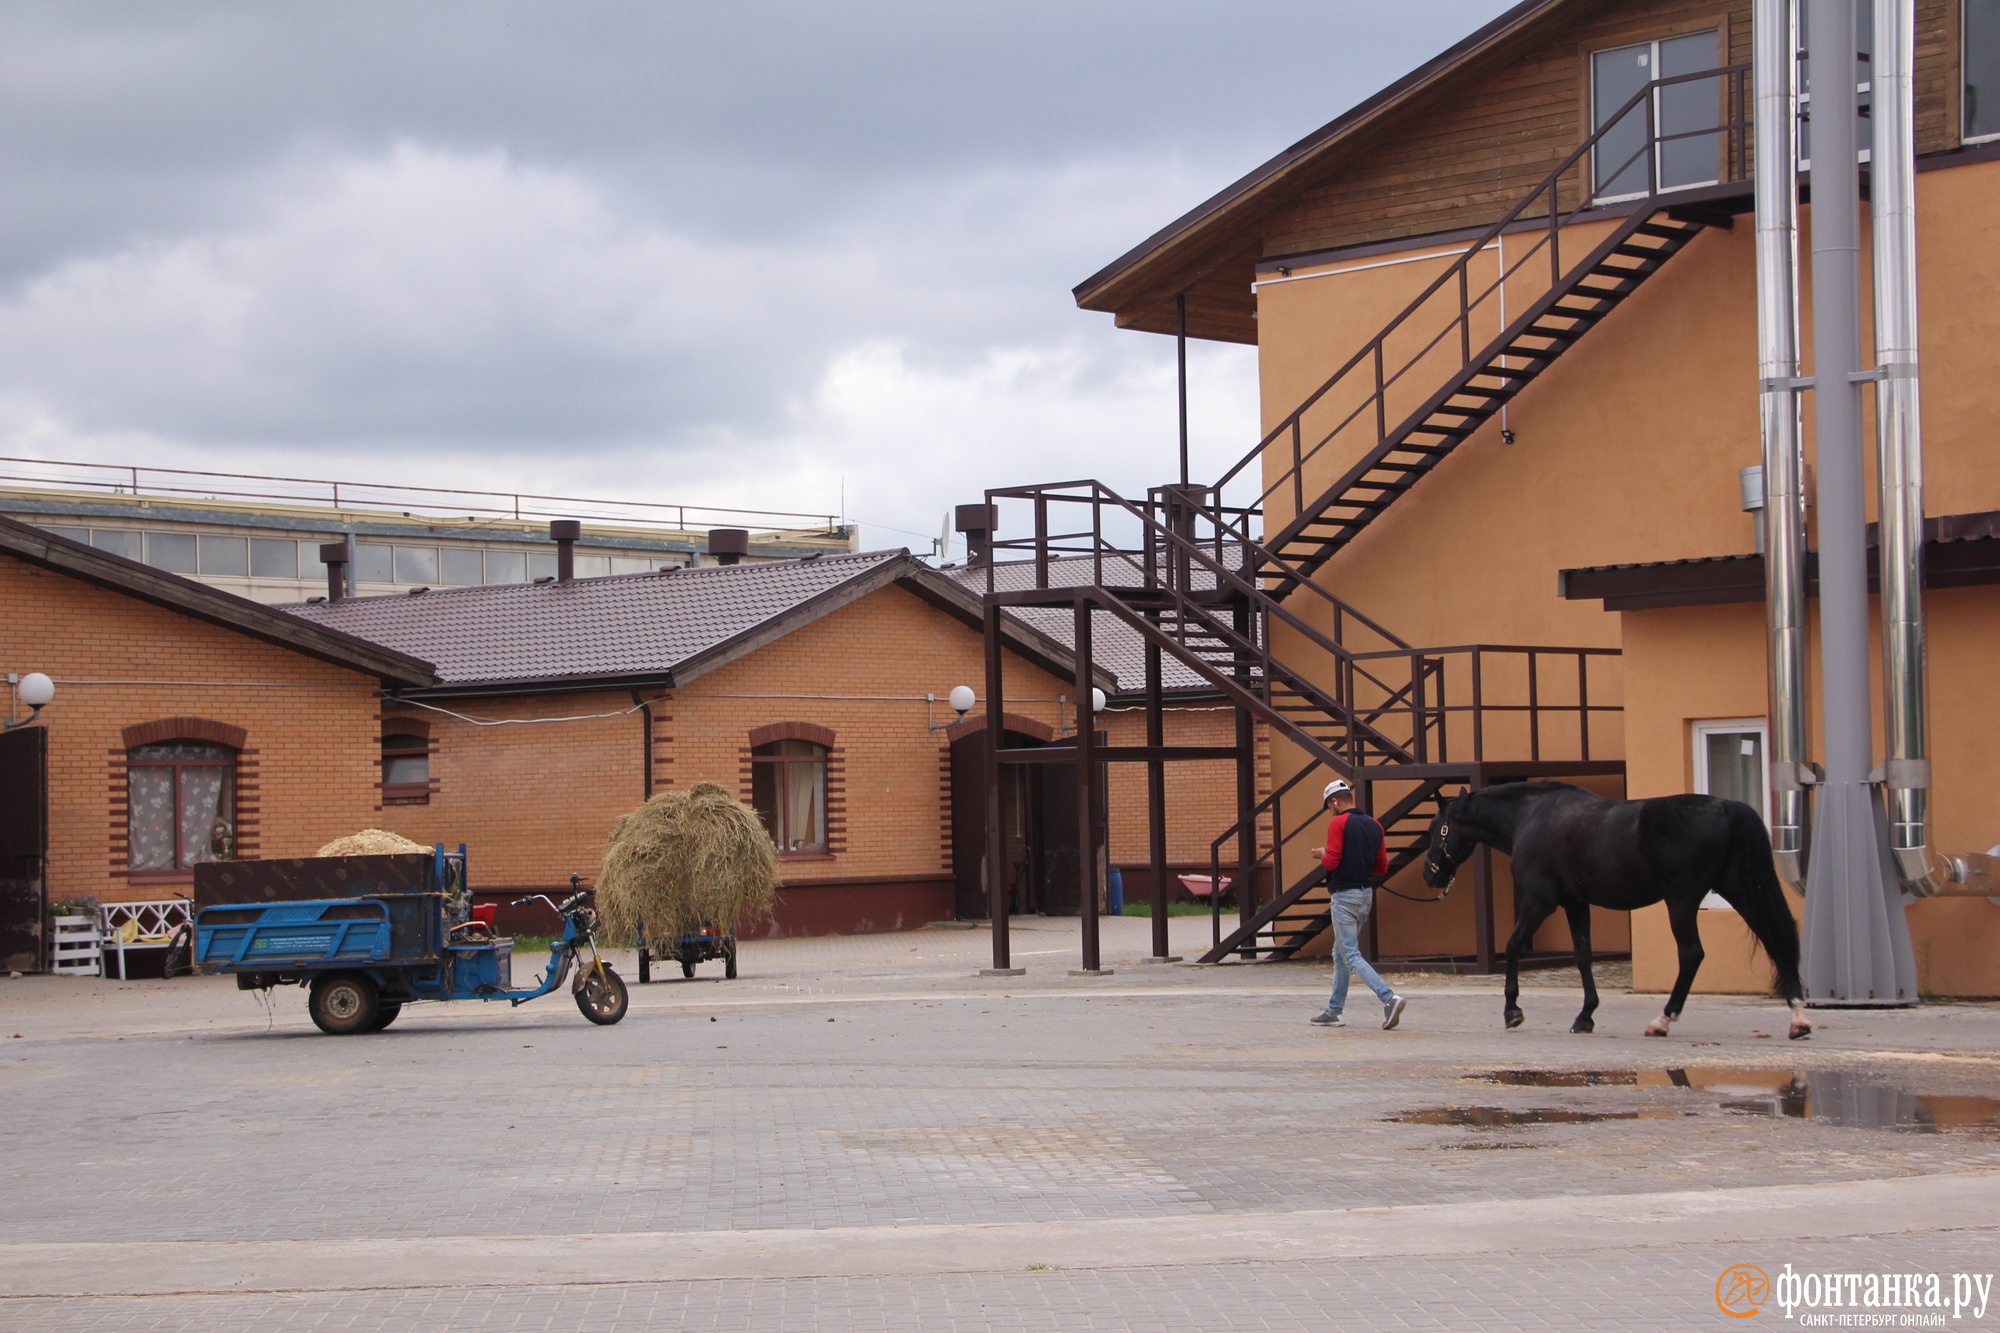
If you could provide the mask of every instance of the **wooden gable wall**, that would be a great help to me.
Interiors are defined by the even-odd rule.
[[[1278,258],[1489,224],[1542,180],[1588,133],[1588,56],[1593,51],[1718,27],[1727,64],[1751,60],[1751,6],[1745,0],[1605,0],[1575,11],[1570,21],[1543,25],[1531,44],[1448,83],[1390,128],[1350,147],[1323,180],[1272,212],[1262,226],[1262,255]],[[1956,146],[1954,75],[1959,0],[1918,0],[1918,152],[1929,152]]]

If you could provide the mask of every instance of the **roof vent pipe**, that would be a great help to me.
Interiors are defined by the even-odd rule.
[[[322,544],[319,548],[319,556],[327,571],[327,603],[341,602],[347,595],[347,574],[350,557],[349,543],[345,540],[337,543]]]
[[[719,528],[709,530],[707,542],[708,550],[719,565],[737,565],[749,552],[749,531],[737,528]]]
[[[1875,0],[1872,66],[1871,208],[1876,365],[1881,378],[1876,384],[1879,515],[1880,606],[1885,700],[1883,780],[1893,858],[1902,887],[1918,897],[1937,893],[1942,877],[1928,846],[1927,811],[1930,781],[1927,735],[1925,618],[1922,597],[1924,515],[1917,345],[1913,102],[1914,0]]]
[[[998,507],[990,503],[957,505],[954,512],[954,527],[967,541],[967,566],[982,566],[992,563],[992,537],[998,526]]]
[[[549,536],[557,546],[557,582],[566,583],[574,578],[574,546],[580,535],[580,523],[576,520],[552,520],[549,525]]]
[[[1805,572],[1806,522],[1802,428],[1798,386],[1800,352],[1797,197],[1797,38],[1793,0],[1756,0],[1753,28],[1757,314],[1762,452],[1762,547],[1765,558],[1768,645],[1769,739],[1772,841],[1778,873],[1797,891],[1804,892],[1812,813],[1811,788],[1819,775],[1809,759]]]

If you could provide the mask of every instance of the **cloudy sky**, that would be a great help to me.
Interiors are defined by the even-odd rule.
[[[1073,308],[1070,287],[1186,208],[1503,9],[1502,0],[1049,0],[381,0],[0,2],[0,454],[833,512],[843,501],[871,545],[928,548],[944,507],[995,485],[1093,474],[1132,490],[1169,478],[1173,454],[1172,343]],[[1254,365],[1247,349],[1198,347],[1192,374],[1197,454],[1232,459],[1254,439]]]

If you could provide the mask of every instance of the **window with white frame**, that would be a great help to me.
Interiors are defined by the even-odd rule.
[[[1767,744],[1767,726],[1764,718],[1705,720],[1694,723],[1692,734],[1694,791],[1735,800],[1751,806],[1766,823],[1769,819]],[[1710,892],[1700,906],[1711,909],[1730,906],[1718,895]]]
[[[1654,192],[1688,188],[1713,183],[1719,179],[1723,113],[1721,79],[1693,79],[1657,88],[1620,116],[1619,112],[1651,82],[1720,67],[1720,30],[1704,31],[1591,53],[1592,128],[1610,125],[1593,149],[1593,192],[1600,201],[1639,197]]]
[[[1967,142],[2000,138],[2000,0],[1963,0],[1963,26],[1961,52],[1962,88],[1962,135]]]

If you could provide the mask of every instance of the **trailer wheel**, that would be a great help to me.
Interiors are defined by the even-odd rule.
[[[733,939],[726,947],[725,957],[726,961],[725,975],[726,979],[733,980],[737,978],[737,948]]]
[[[309,998],[309,1013],[316,1026],[329,1035],[347,1035],[374,1030],[381,1008],[378,990],[374,983],[364,975],[352,973],[322,974],[312,982]]]
[[[380,1031],[389,1027],[399,1015],[403,1007],[403,1001],[379,1001],[376,1018],[369,1031]]]
[[[692,979],[695,973],[695,963],[689,960],[683,959],[681,963],[684,979]]]
[[[642,948],[638,954],[638,980],[641,985],[650,983],[650,953]]]
[[[625,1015],[629,998],[626,986],[608,964],[602,962],[584,972],[574,993],[577,1005],[583,1016],[594,1024],[605,1025],[617,1024]]]

